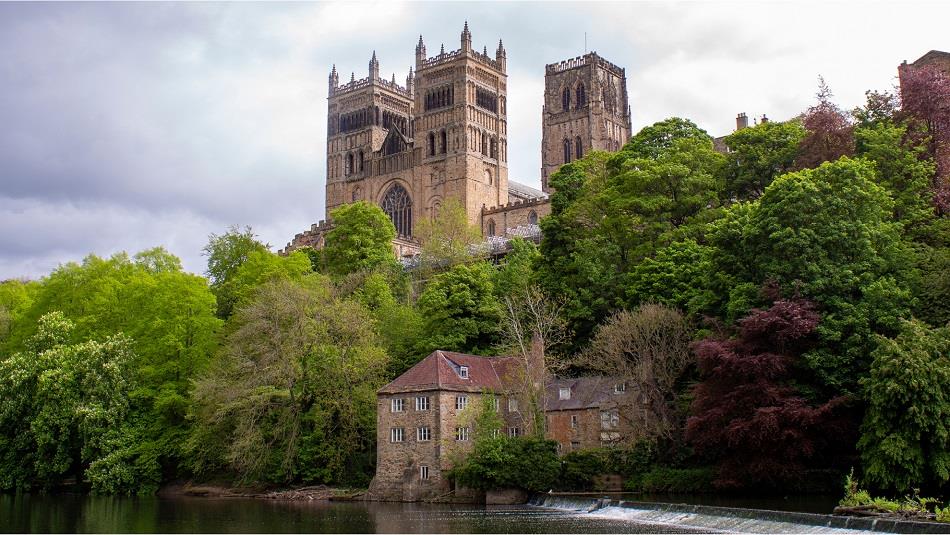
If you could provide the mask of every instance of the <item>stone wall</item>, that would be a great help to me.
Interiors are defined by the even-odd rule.
[[[530,224],[531,214],[535,216],[535,224],[551,213],[550,198],[540,198],[520,202],[508,203],[504,205],[490,208],[483,208],[481,214],[481,223],[482,235],[487,237],[491,235],[500,236],[507,235],[507,229],[512,229],[521,226],[526,226]],[[491,223],[494,223],[495,231],[493,235],[490,231]]]
[[[560,454],[564,454],[581,449],[597,447],[601,446],[600,438],[601,426],[600,410],[596,408],[589,408],[585,409],[552,411],[547,412],[547,437],[558,442]],[[572,425],[572,417],[576,423]]]

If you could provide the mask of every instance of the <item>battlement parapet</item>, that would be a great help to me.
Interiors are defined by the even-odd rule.
[[[481,211],[483,215],[487,215],[499,213],[518,208],[527,208],[542,205],[551,201],[548,197],[538,197],[530,199],[506,203],[507,204],[491,207],[482,207]]]
[[[601,57],[595,52],[591,53],[555,63],[546,65],[544,70],[548,75],[560,73],[569,70],[582,67],[594,63],[603,68],[619,76],[624,76],[624,69],[612,63]]]
[[[423,60],[421,67],[424,69],[440,65],[451,62],[462,57],[469,57],[498,71],[502,70],[499,62],[487,55],[473,50],[466,55],[461,48],[452,51],[441,53],[433,57]]]
[[[369,77],[352,81],[332,89],[329,96],[336,96],[356,91],[377,85],[408,98],[411,98],[410,91],[397,83],[380,78],[374,80]]]

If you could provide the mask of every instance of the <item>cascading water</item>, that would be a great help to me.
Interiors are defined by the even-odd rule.
[[[704,531],[754,533],[828,533],[837,534],[877,532],[912,533],[950,533],[950,525],[925,522],[912,522],[878,519],[843,517],[830,515],[695,505],[637,502],[564,495],[546,495],[538,494],[531,497],[529,504],[536,506],[576,512],[598,518],[603,518],[682,528],[693,528]]]

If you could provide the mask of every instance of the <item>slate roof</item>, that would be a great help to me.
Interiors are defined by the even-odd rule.
[[[486,357],[446,351],[436,350],[393,381],[379,389],[377,393],[384,394],[433,390],[476,392],[488,390],[499,392],[511,390],[507,386],[518,379],[519,360],[509,357]],[[468,366],[468,378],[464,379],[459,375],[460,366]]]
[[[950,61],[950,53],[937,50],[931,50],[919,58],[912,63],[913,66],[918,66],[934,64],[945,65]]]
[[[508,184],[509,201],[514,200],[527,200],[539,198],[545,198],[549,196],[541,190],[532,187],[509,179]]]
[[[581,377],[577,378],[564,378],[556,379],[547,385],[545,411],[578,410],[596,408],[603,408],[615,406],[621,395],[615,392],[615,387],[618,383],[618,379],[606,377]],[[561,387],[567,387],[571,389],[570,399],[560,399],[559,392]]]

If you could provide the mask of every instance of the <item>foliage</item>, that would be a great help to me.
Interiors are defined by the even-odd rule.
[[[727,162],[724,168],[726,197],[743,201],[760,197],[767,186],[779,176],[792,170],[799,146],[807,133],[799,121],[794,120],[786,122],[764,122],[757,126],[741,129],[728,136],[724,140],[730,151],[726,156]]]
[[[863,380],[868,406],[861,429],[862,435],[858,443],[867,481],[880,488],[902,490],[924,483],[939,486],[950,482],[950,328],[930,329],[919,321],[904,321],[898,336],[892,339],[882,338],[875,352],[869,376]]]
[[[244,481],[365,482],[359,468],[373,451],[375,431],[375,392],[383,383],[388,358],[377,344],[369,314],[356,302],[334,298],[328,280],[315,274],[295,282],[280,278],[261,285],[254,299],[234,315],[235,329],[228,337],[217,362],[195,382],[194,430],[189,440],[195,472],[205,474],[223,466],[239,474]]]
[[[657,250],[653,256],[645,258],[629,273],[625,283],[626,301],[629,306],[637,306],[643,303],[654,302],[683,310],[689,313],[696,313],[706,309],[713,300],[706,279],[711,269],[709,262],[710,248],[689,238],[682,241],[676,241]]]
[[[424,319],[424,333],[419,343],[419,352],[426,354],[437,349],[475,353],[484,353],[494,346],[498,339],[499,323],[501,319],[501,308],[494,295],[493,268],[487,263],[482,262],[468,265],[459,264],[433,278],[426,287],[417,303],[418,309]]]
[[[108,338],[102,342],[91,340],[70,344],[73,325],[61,312],[50,312],[39,319],[36,332],[27,343],[28,348],[0,362],[0,488],[5,490],[38,488],[49,488],[60,484],[73,475],[79,480],[90,476],[94,490],[112,491],[112,474],[102,472],[101,463],[116,447],[128,422],[130,393],[134,387],[132,343],[128,338],[120,335]],[[141,482],[133,488],[146,485]]]
[[[475,441],[474,447],[461,464],[457,464],[450,472],[450,476],[460,485],[480,490],[518,488],[534,492],[548,491],[556,484],[559,473],[560,465],[556,452],[556,441],[529,437],[517,437],[511,438],[500,436]]]
[[[646,304],[632,312],[620,310],[597,329],[590,346],[581,356],[577,364],[598,374],[624,380],[633,393],[619,401],[620,416],[633,431],[633,435],[622,437],[628,441],[639,441],[643,439],[671,438],[680,427],[675,406],[678,398],[677,383],[694,358],[689,348],[691,328],[678,311],[662,305]]]
[[[638,478],[629,481],[625,484],[626,490],[653,493],[696,493],[709,492],[713,490],[717,474],[716,470],[708,467],[690,468],[678,468],[662,466],[657,466],[646,472]]]
[[[538,246],[531,242],[515,236],[510,242],[511,250],[505,255],[504,262],[497,271],[494,285],[496,294],[500,300],[505,296],[522,293],[535,284],[536,276],[536,267],[542,258]]]
[[[235,271],[227,283],[229,295],[235,310],[245,305],[253,296],[259,286],[268,281],[281,279],[296,280],[313,271],[309,255],[302,251],[296,251],[286,256],[281,256],[266,250],[257,250],[249,253],[244,261]]]
[[[950,76],[936,66],[906,67],[901,71],[901,99],[902,111],[921,124],[926,137],[922,140],[926,143],[928,155],[935,161],[937,171],[933,178],[932,186],[934,202],[940,212],[945,215],[950,213]]]
[[[469,224],[469,217],[464,205],[458,199],[446,199],[433,219],[421,218],[414,233],[421,243],[420,263],[423,273],[429,273],[432,269],[448,266],[469,260],[471,256],[471,247],[482,241],[481,230],[476,226]]]
[[[204,255],[208,257],[208,266],[206,274],[210,280],[210,287],[217,300],[217,313],[219,317],[225,319],[231,315],[236,302],[230,287],[230,281],[239,268],[253,251],[267,251],[269,246],[257,240],[255,235],[249,226],[242,231],[236,226],[232,226],[226,233],[220,236],[212,233],[209,237],[209,242],[203,249]]]
[[[854,142],[851,121],[844,111],[831,101],[832,93],[822,77],[819,77],[819,86],[816,96],[818,102],[807,110],[802,120],[802,125],[807,133],[800,143],[794,165],[797,170],[815,168],[825,162],[833,162],[844,156],[852,156],[854,152]]]
[[[717,486],[728,488],[755,485],[777,488],[801,478],[804,470],[815,457],[820,455],[833,431],[840,437],[844,428],[836,419],[836,410],[843,401],[838,398],[820,406],[811,406],[789,383],[794,362],[806,347],[819,322],[819,317],[811,303],[803,300],[778,300],[768,310],[756,310],[739,322],[738,336],[733,339],[708,338],[694,346],[704,380],[696,386],[691,418],[687,422],[686,437],[702,456],[718,462]]]
[[[392,247],[392,241],[396,235],[395,227],[390,219],[379,206],[362,201],[344,205],[333,210],[330,215],[333,225],[332,229],[326,233],[326,243],[323,251],[324,271],[330,275],[339,276],[360,271],[370,271],[383,268],[396,262]]]
[[[941,503],[936,498],[920,497],[918,488],[913,490],[913,495],[907,495],[899,500],[892,500],[882,497],[872,497],[868,491],[860,488],[859,482],[854,476],[853,468],[846,478],[844,487],[845,493],[843,497],[839,502],[839,506],[845,508],[859,508],[865,511],[869,510],[880,513],[894,514],[904,518],[919,518],[925,520],[935,520],[939,522],[950,522],[948,514],[950,507],[941,508],[935,505]],[[930,513],[929,508],[934,505],[934,513]]]

